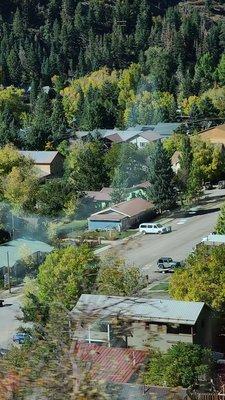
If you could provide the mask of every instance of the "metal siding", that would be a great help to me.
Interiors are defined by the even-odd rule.
[[[204,306],[204,302],[194,302],[158,299],[150,299],[130,297],[109,296],[97,295],[83,294],[74,308],[73,312],[81,306],[82,310],[90,311],[94,308],[96,310],[103,316],[110,316],[119,314],[122,316],[138,320],[148,320],[161,322],[178,323],[190,325],[194,325],[196,322]]]
[[[118,230],[121,224],[120,222],[112,221],[90,221],[89,219],[88,224],[88,229],[91,230],[105,230],[116,229]]]

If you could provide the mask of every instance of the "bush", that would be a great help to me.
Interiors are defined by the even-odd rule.
[[[9,232],[3,229],[0,229],[0,244],[6,243],[6,242],[10,241],[11,237]]]
[[[151,358],[144,376],[145,385],[165,385],[173,387],[181,386],[184,387],[188,387],[198,382],[198,381],[203,375],[207,378],[211,378],[214,366],[213,362],[213,358],[211,350],[203,348],[198,345],[189,344],[180,342],[174,345],[165,353],[159,351],[154,353]]]

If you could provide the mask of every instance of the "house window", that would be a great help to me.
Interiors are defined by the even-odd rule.
[[[171,324],[167,325],[167,333],[174,334],[178,334],[180,333],[180,329],[178,328],[180,328],[179,324]]]
[[[144,142],[140,142],[140,147],[145,147],[146,145],[146,143]]]
[[[170,325],[167,325],[167,333],[174,334],[191,334],[191,326],[187,325],[172,324],[168,324]]]
[[[191,334],[191,326],[189,325],[180,325],[180,334]]]

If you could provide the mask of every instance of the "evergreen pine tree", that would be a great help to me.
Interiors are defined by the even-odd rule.
[[[13,22],[13,33],[17,39],[23,39],[24,35],[24,22],[22,18],[20,10],[19,11],[18,7],[14,15]]]
[[[176,203],[176,190],[174,187],[174,174],[171,167],[171,161],[169,156],[163,146],[160,140],[152,150],[150,154],[149,160],[148,171],[148,178],[151,185],[149,192],[149,196],[155,205],[156,208],[161,212],[168,209],[172,208]]]
[[[35,105],[38,94],[38,89],[39,85],[37,80],[33,79],[31,84],[30,91],[30,104],[31,110],[33,110]]]
[[[143,0],[141,3],[136,25],[135,34],[135,43],[139,53],[139,49],[145,50],[147,48],[149,35],[150,35],[151,25],[151,21],[150,8],[146,1],[147,0]]]
[[[61,141],[66,134],[67,132],[67,124],[63,107],[62,100],[60,96],[57,96],[53,103],[53,108],[51,118],[51,124],[52,136],[55,143],[57,143]]]
[[[33,150],[37,150],[44,149],[47,141],[48,141],[51,134],[50,115],[50,101],[47,94],[41,91],[37,99],[35,106],[32,122],[30,127],[28,128],[25,141],[25,146],[29,149]]]
[[[21,83],[21,65],[18,53],[18,49],[16,47],[12,47],[8,56],[7,59],[8,70],[9,72],[11,83],[13,83],[15,85],[20,85]]]
[[[181,195],[181,201],[187,194],[189,178],[191,170],[192,164],[192,160],[193,158],[190,137],[186,135],[184,135],[181,142],[180,154],[179,161],[180,165],[180,169],[178,171],[177,177]]]

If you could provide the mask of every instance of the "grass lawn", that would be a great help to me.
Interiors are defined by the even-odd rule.
[[[168,291],[169,287],[169,282],[164,282],[157,284],[157,285],[150,289],[150,291],[160,291],[158,290]]]
[[[87,220],[85,219],[83,220],[76,220],[72,221],[69,223],[59,226],[57,230],[58,233],[64,233],[65,235],[69,233],[71,238],[71,234],[74,233],[76,237],[76,233],[84,231],[86,228],[87,230]]]
[[[129,230],[120,232],[118,235],[118,239],[123,239],[131,236],[138,232],[139,231],[135,229],[131,229]]]

